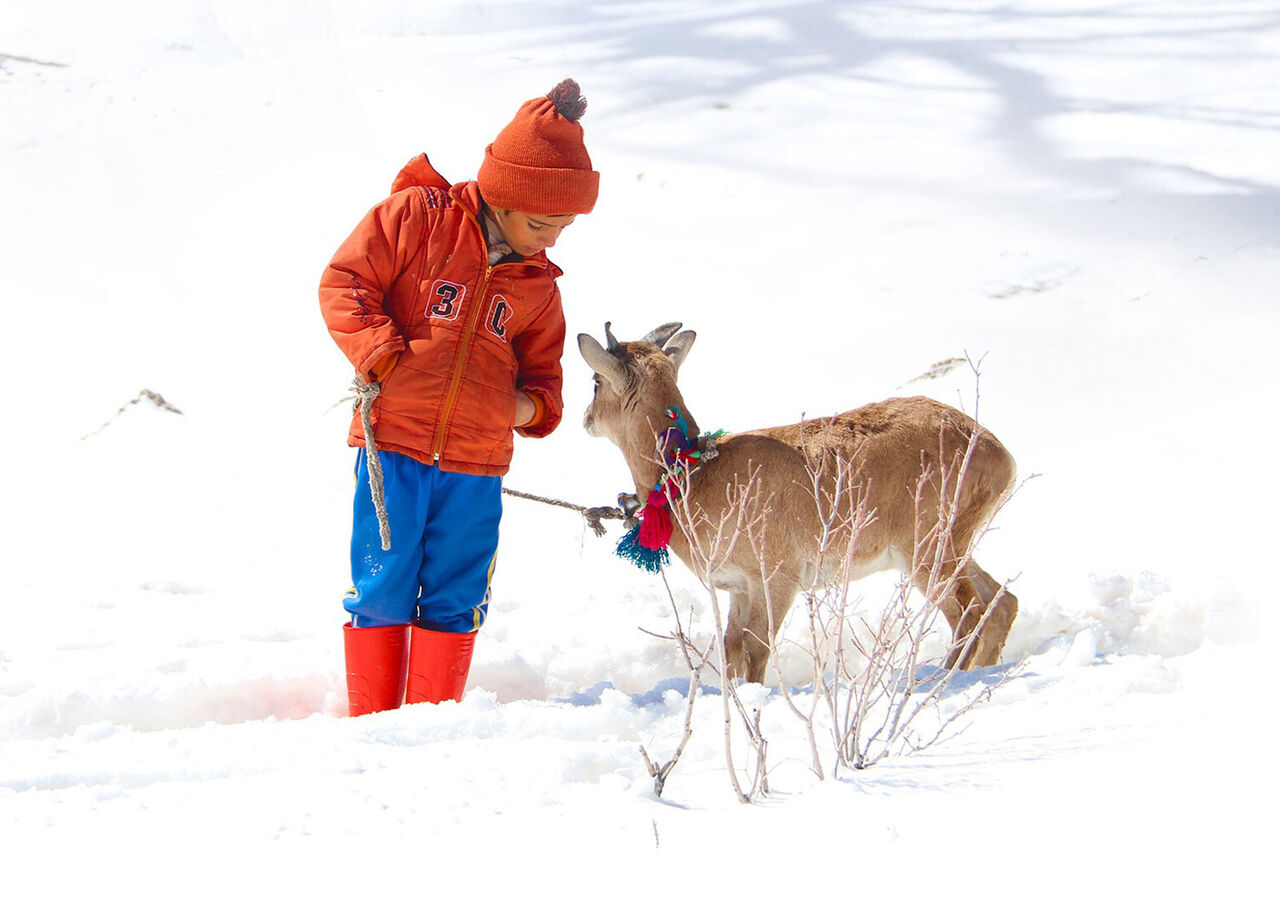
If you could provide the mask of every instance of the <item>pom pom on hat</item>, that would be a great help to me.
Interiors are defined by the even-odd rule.
[[[585,112],[587,105],[587,99],[581,96],[579,84],[573,79],[566,79],[561,82],[547,94],[547,98],[551,100],[562,117],[572,122],[577,122]]]
[[[547,95],[530,100],[522,105],[514,118],[487,148],[477,179],[486,201],[499,208],[546,215],[588,213],[594,206],[598,192],[599,175],[592,168],[579,121],[587,106],[577,82],[566,78]]]

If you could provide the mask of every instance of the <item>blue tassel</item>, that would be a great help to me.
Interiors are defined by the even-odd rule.
[[[667,549],[651,549],[638,543],[639,527],[632,527],[619,540],[615,551],[619,557],[630,561],[638,567],[651,573],[658,573],[662,566],[669,563],[669,553]]]

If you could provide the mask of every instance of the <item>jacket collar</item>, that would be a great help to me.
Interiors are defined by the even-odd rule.
[[[456,205],[461,207],[473,217],[483,233],[483,226],[482,219],[484,203],[477,181],[468,181],[453,185],[449,190],[450,195]],[[524,257],[524,262],[546,269],[555,277],[561,276],[564,272],[546,257],[545,251],[540,251],[536,254]]]

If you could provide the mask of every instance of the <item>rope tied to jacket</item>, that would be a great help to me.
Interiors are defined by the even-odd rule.
[[[371,494],[379,526],[382,551],[389,551],[391,547],[389,519],[387,515],[382,467],[373,433],[373,427],[371,415],[373,402],[381,392],[381,384],[377,381],[367,382],[357,376],[353,381],[352,388],[357,395],[356,404],[361,416],[366,444],[366,463],[369,476]]]

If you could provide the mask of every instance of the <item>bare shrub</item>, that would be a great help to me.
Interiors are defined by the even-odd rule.
[[[970,462],[983,430],[978,426],[950,456],[939,446],[937,466],[924,463],[910,494],[915,513],[915,545],[883,608],[876,614],[850,584],[858,577],[859,534],[876,521],[859,455],[819,454],[809,459],[807,488],[817,510],[813,578],[800,584],[786,579],[780,565],[768,566],[772,508],[761,487],[758,468],[747,481],[729,483],[717,520],[689,501],[687,491],[671,502],[673,518],[690,543],[689,566],[706,590],[715,623],[709,643],[699,647],[690,638],[674,599],[675,633],[691,672],[684,737],[670,762],[659,767],[645,758],[659,794],[690,738],[693,702],[708,667],[719,680],[723,713],[726,763],[734,793],[745,803],[768,791],[767,741],[761,730],[761,710],[745,706],[727,663],[720,599],[714,584],[727,558],[744,539],[759,563],[769,617],[766,632],[751,634],[767,645],[778,696],[802,727],[808,743],[810,770],[821,780],[830,771],[867,769],[886,758],[925,750],[960,732],[960,723],[1018,669],[1014,666],[991,667],[980,673],[966,672],[960,660],[971,655],[989,616],[996,610],[1008,584],[998,585],[994,599],[978,610],[956,606],[957,585],[970,566],[973,553],[990,527],[989,519],[962,547],[953,537]],[[787,596],[796,592],[803,619],[785,630],[772,617],[774,584]],[[796,654],[805,659],[806,679],[788,683],[781,658]],[[735,762],[733,733],[737,730],[746,738],[747,758]],[[998,500],[991,517],[1011,499],[1014,489]]]

